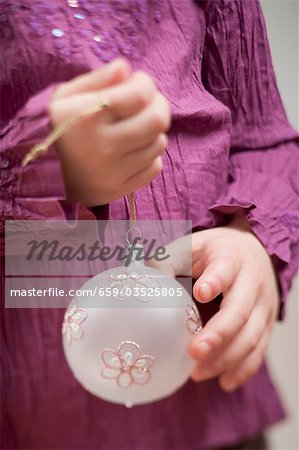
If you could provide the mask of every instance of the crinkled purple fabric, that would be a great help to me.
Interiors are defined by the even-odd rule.
[[[100,66],[118,55],[126,55],[134,69],[143,69],[150,73],[172,106],[172,123],[162,174],[136,193],[137,212],[140,219],[192,219],[194,228],[203,229],[226,223],[226,216],[242,209],[253,229],[269,253],[277,256],[277,271],[281,289],[281,316],[298,260],[298,134],[289,124],[277,88],[261,9],[257,1],[220,0],[196,2],[189,0],[78,0],[78,8],[70,7],[66,1],[1,1],[2,64],[1,73],[2,116],[1,122],[1,219],[34,219],[95,218],[94,214],[113,219],[128,218],[127,203],[121,199],[104,208],[90,210],[81,205],[70,205],[66,202],[59,161],[53,147],[48,153],[23,169],[19,162],[32,145],[44,139],[50,129],[46,106],[57,84]],[[222,393],[215,380],[197,384],[190,381],[174,395],[155,404],[128,409],[103,402],[87,393],[73,378],[63,356],[60,334],[63,310],[7,310],[1,309],[2,413],[2,448],[13,449],[207,449],[235,443],[256,435],[263,429],[281,419],[284,413],[265,366],[243,387],[233,394]],[[202,314],[208,318],[219,306],[215,303],[203,307]]]

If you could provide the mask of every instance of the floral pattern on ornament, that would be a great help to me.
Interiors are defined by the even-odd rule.
[[[144,294],[145,290],[149,289],[153,290],[156,288],[161,288],[161,284],[158,279],[153,276],[146,274],[142,269],[136,268],[128,268],[127,270],[121,269],[110,274],[109,278],[104,281],[102,288],[107,289],[107,288],[111,289],[113,298],[119,301],[125,301],[132,298],[140,302],[147,303],[153,300],[154,296],[149,296]]]
[[[146,354],[142,354],[139,345],[131,341],[124,341],[118,346],[117,350],[115,350],[108,348],[103,349],[100,354],[104,366],[101,371],[101,376],[108,380],[115,380],[119,388],[128,388],[134,384],[140,385],[144,385],[150,381],[151,377],[150,369],[154,363],[154,357]]]
[[[197,309],[194,305],[188,304],[185,305],[185,310],[187,317],[185,323],[186,323],[186,327],[189,333],[193,335],[198,333],[202,327],[202,324],[199,313]]]
[[[73,340],[80,340],[84,335],[82,323],[86,320],[88,313],[81,308],[74,306],[68,309],[65,314],[64,319],[62,326],[62,334],[70,345]]]

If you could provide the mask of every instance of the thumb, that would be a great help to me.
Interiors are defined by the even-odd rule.
[[[194,285],[193,290],[194,297],[201,303],[205,303],[210,301],[217,297],[220,294],[226,291],[234,281],[240,270],[240,265],[233,258],[228,255],[219,253],[219,255],[211,260],[201,274]]]
[[[97,91],[104,88],[110,87],[128,80],[131,70],[129,64],[125,58],[118,58],[111,62],[112,63],[105,64],[100,68],[78,76],[67,82],[61,84],[56,90],[52,99],[62,99],[77,94],[88,92]]]
[[[179,276],[192,276],[192,235],[187,235],[177,239],[166,246],[166,250],[165,254],[168,255],[168,258],[162,261],[158,261],[151,259],[148,263],[149,266],[158,270],[172,277]]]

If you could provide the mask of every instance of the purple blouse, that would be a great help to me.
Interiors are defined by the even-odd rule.
[[[172,125],[169,135],[169,144],[163,158],[163,173],[135,194],[139,219],[192,219],[194,228],[203,229],[226,223],[226,216],[242,209],[253,230],[270,254],[277,256],[277,270],[281,291],[281,316],[298,259],[298,202],[298,133],[289,125],[276,84],[262,12],[258,1],[219,0],[196,2],[187,0],[2,0],[0,17],[2,40],[1,94],[2,98],[1,135],[1,219],[29,219],[95,218],[95,210],[67,203],[58,159],[54,148],[24,168],[19,164],[29,148],[46,137],[50,129],[47,105],[57,84],[93,69],[121,54],[129,59],[134,69],[143,69],[152,75],[172,106]],[[215,380],[200,383],[189,382],[175,394],[161,402],[129,409],[102,401],[86,392],[73,378],[63,356],[60,332],[64,310],[58,309],[3,309],[1,313],[2,412],[2,447],[9,449],[208,449],[233,444],[256,435],[267,426],[282,418],[284,413],[265,366],[244,386],[232,394],[222,393]],[[128,209],[125,199],[119,199],[100,211],[101,215],[114,219],[127,219]],[[219,306],[216,302],[203,306],[202,314],[207,319]]]

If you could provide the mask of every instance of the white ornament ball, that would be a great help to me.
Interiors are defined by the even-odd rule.
[[[129,406],[157,401],[173,393],[187,381],[194,363],[187,351],[188,344],[191,338],[201,327],[201,321],[194,302],[186,290],[175,280],[154,269],[145,266],[139,262],[133,261],[130,266],[111,269],[97,275],[86,282],[80,289],[96,293],[92,307],[87,306],[88,298],[83,296],[72,301],[65,314],[62,331],[65,356],[74,376],[88,392],[108,401]]]

